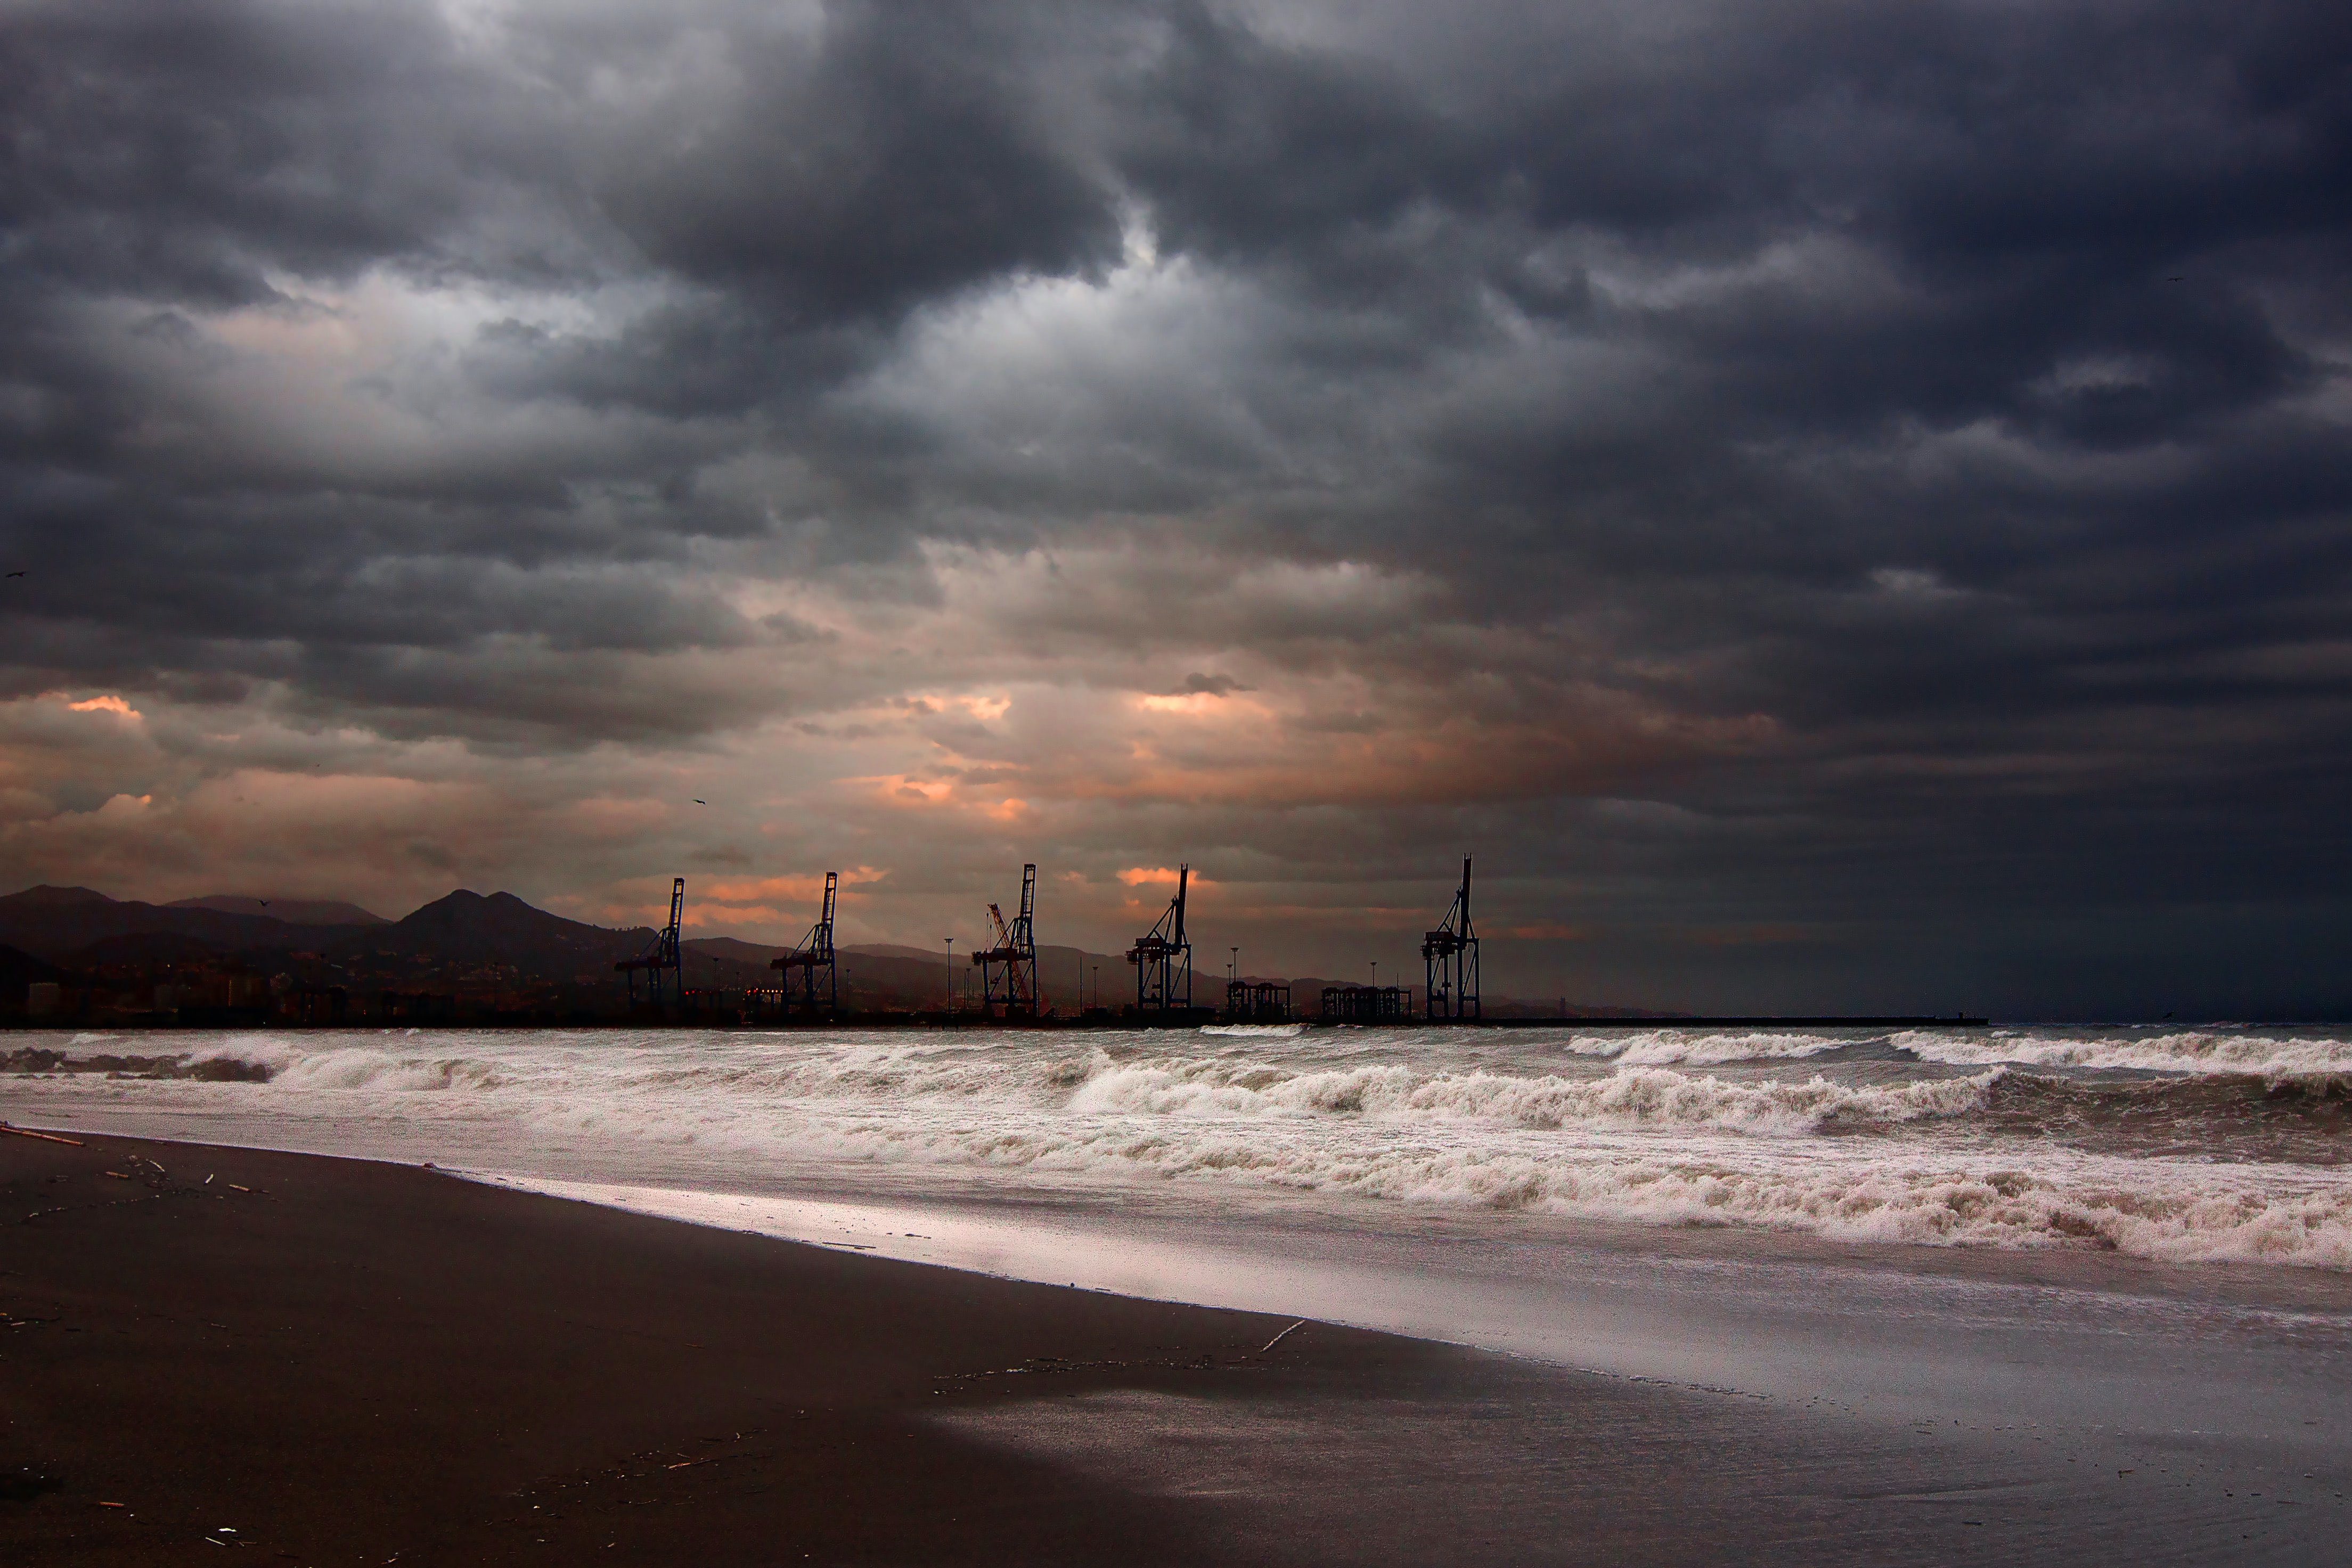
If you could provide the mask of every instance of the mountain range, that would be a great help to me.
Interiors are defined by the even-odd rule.
[[[383,917],[341,900],[271,899],[245,896],[210,895],[200,898],[175,900],[163,907],[179,909],[206,909],[229,913],[264,916],[292,924],[328,925],[360,925],[391,923]]]
[[[498,963],[527,970],[573,972],[640,952],[654,940],[650,928],[617,931],[568,920],[536,908],[508,892],[481,895],[460,889],[394,921],[343,902],[215,897],[163,904],[115,900],[84,888],[37,887],[0,898],[0,942],[72,969],[150,958],[244,957],[309,952],[330,956],[366,954],[457,963]]]

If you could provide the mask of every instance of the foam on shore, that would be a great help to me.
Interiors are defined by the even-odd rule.
[[[263,1143],[274,1118],[352,1127],[428,1159],[473,1139],[583,1178],[631,1181],[648,1170],[890,1169],[902,1183],[1181,1183],[1244,1204],[1251,1191],[1675,1226],[1763,1226],[1846,1240],[2011,1248],[2091,1247],[2177,1261],[2241,1260],[2352,1269],[2352,1173],[2338,1164],[2278,1158],[2279,1128],[2332,1150],[2345,1110],[2329,1078],[2266,1084],[2245,1068],[2338,1060],[2343,1041],[2248,1035],[2112,1037],[1901,1036],[1865,1061],[1827,1056],[1851,1041],[1813,1035],[1635,1034],[1610,1058],[1587,1057],[1580,1037],[1492,1042],[1429,1032],[1081,1037],[865,1033],[823,1036],[657,1032],[591,1036],[387,1032],[290,1035],[260,1031],[191,1044],[184,1036],[79,1037],[38,1059],[84,1070],[8,1078],[13,1096],[247,1126]],[[2161,1078],[2099,1076],[2091,1058],[2204,1063]],[[2171,1153],[2134,1153],[2112,1134],[2145,1126]],[[2053,1059],[2039,1074],[2010,1064],[2014,1054],[2042,1050]],[[1643,1059],[1681,1049],[1678,1066]]]

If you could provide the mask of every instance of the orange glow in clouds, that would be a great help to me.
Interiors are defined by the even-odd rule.
[[[1172,886],[1178,881],[1179,874],[1177,868],[1165,867],[1149,868],[1139,867],[1122,870],[1118,874],[1119,881],[1130,887],[1158,883]],[[1196,889],[1207,884],[1209,880],[1196,867],[1190,874],[1190,885]]]
[[[849,781],[872,785],[877,790],[886,804],[898,805],[946,804],[951,797],[955,787],[952,781],[914,779],[903,774],[888,774],[880,777]]]
[[[726,905],[776,902],[814,902],[821,900],[824,883],[823,873],[746,879],[719,879],[701,884],[689,878],[689,906],[698,896]],[[879,882],[888,871],[866,865],[840,872],[841,894],[845,901],[856,885]]]

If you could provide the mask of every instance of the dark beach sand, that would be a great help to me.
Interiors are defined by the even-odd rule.
[[[2341,1503],[2289,1510],[2189,1485],[2158,1493],[2086,1449],[1834,1420],[1716,1394],[1565,1373],[1431,1344],[1310,1323],[1259,1353],[1287,1321],[1022,1284],[621,1214],[391,1165],[98,1137],[81,1148],[0,1135],[0,1563],[1303,1563],[2325,1562],[2347,1526]]]

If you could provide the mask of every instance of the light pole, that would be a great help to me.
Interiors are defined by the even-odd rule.
[[[1370,961],[1372,988],[1376,990],[1378,985],[1377,975],[1378,965],[1376,961]]]
[[[947,990],[945,1007],[948,1021],[952,1022],[955,1005],[954,973],[952,961],[952,947],[954,939],[950,936],[943,939],[946,951],[946,970]]]
[[[1094,989],[1095,1005],[1098,1010],[1100,1006],[1099,987],[1099,964],[1092,965],[1094,980]]]

